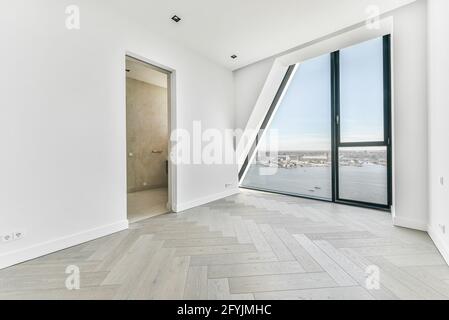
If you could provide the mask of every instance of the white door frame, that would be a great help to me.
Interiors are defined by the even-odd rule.
[[[176,105],[176,71],[172,68],[163,65],[129,51],[127,51],[124,58],[128,57],[143,63],[156,70],[166,74],[168,79],[168,88],[167,86],[168,94],[168,131],[169,135],[168,144],[168,199],[167,208],[172,212],[176,212],[177,202],[177,167],[171,160],[172,143],[170,139],[171,132],[177,128]],[[126,80],[125,82],[125,97],[126,95]]]

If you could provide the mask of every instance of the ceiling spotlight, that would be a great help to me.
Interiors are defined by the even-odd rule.
[[[171,19],[177,23],[181,21],[181,18],[179,16],[175,15],[171,18]]]
[[[237,58],[237,54],[236,56],[235,54],[231,56],[232,59],[236,59]]]

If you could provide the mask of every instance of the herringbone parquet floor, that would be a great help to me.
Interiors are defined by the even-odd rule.
[[[128,230],[65,250],[0,271],[0,299],[449,299],[449,269],[426,233],[392,227],[390,214],[334,204],[242,190],[241,194],[177,214],[164,215],[133,224]],[[69,264],[80,268],[80,289],[68,291],[65,286],[66,268]],[[376,288],[366,286],[372,265],[380,269],[380,286]]]

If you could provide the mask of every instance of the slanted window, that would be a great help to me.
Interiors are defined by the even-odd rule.
[[[384,36],[328,54],[308,60],[290,68],[280,90],[281,99],[273,103],[262,128],[263,132],[258,138],[251,154],[241,173],[241,187],[298,196],[386,209],[390,208],[392,203],[391,178],[392,174],[391,161],[391,149],[390,36]]]

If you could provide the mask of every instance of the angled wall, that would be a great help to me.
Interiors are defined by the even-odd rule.
[[[429,233],[449,264],[449,141],[449,128],[448,124],[449,114],[449,63],[448,59],[449,53],[449,22],[448,18],[449,8],[449,0],[428,0],[428,52],[429,70],[428,79],[429,101],[429,211],[430,215],[429,226]]]

